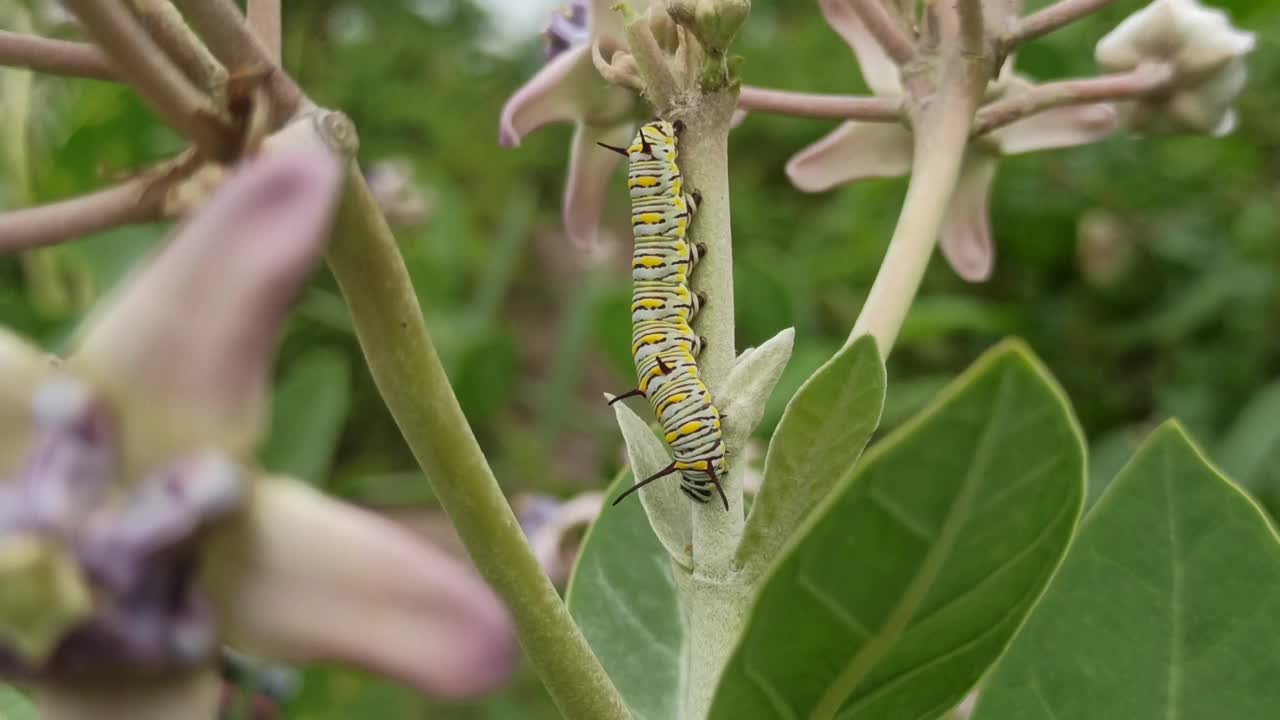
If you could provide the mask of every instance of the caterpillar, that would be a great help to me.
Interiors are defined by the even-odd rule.
[[[706,251],[705,245],[693,244],[688,237],[689,225],[701,198],[697,192],[686,192],[676,156],[683,123],[655,120],[642,126],[628,149],[602,145],[629,158],[628,187],[632,202],[633,249],[632,350],[639,386],[610,400],[610,404],[631,396],[645,396],[662,426],[666,442],[672,448],[674,459],[667,467],[635,484],[613,501],[614,505],[654,480],[679,472],[683,493],[701,504],[709,501],[714,486],[728,511],[728,502],[719,479],[727,473],[721,415],[700,375],[696,359],[707,343],[691,329],[690,322],[708,298],[689,289],[690,274]]]

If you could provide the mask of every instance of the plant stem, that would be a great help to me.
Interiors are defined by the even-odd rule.
[[[216,99],[223,97],[227,80],[227,71],[187,26],[182,16],[169,0],[130,0],[134,13],[144,28],[175,64],[198,87]]]
[[[802,93],[746,86],[741,89],[737,107],[744,110],[810,118],[893,122],[902,120],[903,114],[902,102],[898,98],[846,96]]]
[[[273,59],[269,50],[250,30],[243,15],[232,0],[175,0],[186,18],[232,75],[244,72],[271,70],[267,81],[273,101],[273,127],[277,127],[293,116],[307,102],[301,90],[289,75],[283,71]]]
[[[119,81],[119,75],[103,52],[94,45],[46,38],[26,34],[0,30],[0,65],[29,69],[37,72],[109,81]]]
[[[262,44],[269,58],[275,63],[280,65],[282,45],[282,16],[281,0],[247,0],[247,18],[249,26]]]
[[[153,176],[136,178],[114,187],[55,203],[0,214],[0,251],[5,253],[60,243],[111,228],[161,219],[164,191]]]
[[[691,239],[707,246],[707,253],[693,273],[692,289],[706,293],[708,301],[695,320],[695,329],[708,341],[697,363],[714,399],[733,367],[736,356],[735,342],[731,220],[728,166],[728,133],[737,98],[729,91],[701,95],[692,110],[680,117],[687,124],[681,143],[679,160],[690,189],[701,193],[701,204],[690,229]],[[733,556],[743,531],[744,517],[742,482],[746,467],[733,461],[743,457],[742,448],[729,448],[729,475],[720,479],[730,507],[728,513],[718,501],[692,505],[692,572],[673,566],[688,613],[689,635],[686,717],[705,718],[722,670],[741,630],[747,594],[736,582]]]
[[[896,18],[892,16],[881,0],[850,0],[855,12],[865,25],[867,30],[876,40],[895,63],[901,65],[908,63],[915,55],[914,44]]]
[[[1004,43],[1005,47],[1012,48],[1018,45],[1040,37],[1097,11],[1109,4],[1113,0],[1061,0],[1024,18],[1019,22],[1012,36]]]
[[[468,550],[474,564],[511,609],[521,643],[565,718],[599,720],[629,717],[624,704],[536,560],[462,413],[428,332],[398,246],[354,161],[348,171],[347,187],[337,216],[327,261],[349,306],[356,333],[375,381],[396,422]]]
[[[121,4],[91,0],[64,0],[66,4],[84,24],[95,40],[111,59],[112,63],[152,109],[183,135],[192,140],[206,157],[220,160],[230,158],[236,150],[237,138],[229,119],[176,67],[143,29],[130,11]]]
[[[987,105],[979,111],[973,129],[973,135],[981,135],[1043,111],[1069,105],[1131,99],[1162,91],[1174,77],[1174,69],[1166,63],[1141,64],[1133,70],[1091,78],[1050,82],[1035,86]]]
[[[936,95],[923,100],[916,113],[914,150],[911,179],[900,215],[883,262],[846,345],[867,333],[875,338],[883,357],[888,357],[919,287],[935,246],[945,213],[956,185],[978,102],[986,85],[989,63],[982,59],[961,54],[948,60],[949,71]]]

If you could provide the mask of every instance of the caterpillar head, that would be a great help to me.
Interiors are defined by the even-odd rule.
[[[674,123],[659,119],[647,123],[641,127],[634,141],[628,149],[628,153],[632,161],[654,160],[664,162],[675,162],[677,155],[676,143],[684,124],[678,121]]]

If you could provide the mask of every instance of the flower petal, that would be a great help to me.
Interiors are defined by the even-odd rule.
[[[291,300],[322,252],[340,182],[339,163],[328,153],[291,151],[258,159],[235,173],[163,250],[133,273],[85,324],[69,365],[105,393],[117,415],[126,478],[182,451],[218,446],[234,454],[247,453],[258,434],[275,340]]]
[[[34,390],[42,379],[53,371],[54,361],[5,328],[0,327],[0,483],[12,477],[23,463],[30,438],[32,426],[32,400]]]
[[[1104,139],[1118,130],[1121,124],[1121,118],[1114,106],[1107,104],[1091,104],[1061,107],[1032,115],[991,132],[987,138],[996,144],[1001,154],[1010,155],[1089,144]]]
[[[216,716],[222,695],[222,684],[217,674],[210,670],[186,676],[157,678],[149,681],[122,683],[86,682],[82,684],[58,684],[36,688],[36,703],[43,720],[171,720],[175,718],[208,718]]]
[[[870,33],[848,0],[820,0],[820,7],[826,20],[853,50],[865,82],[875,95],[900,95],[902,91],[899,69]]]
[[[243,525],[230,527],[211,546],[211,573],[208,584],[217,601],[232,643],[258,654],[293,661],[333,660],[345,662],[394,678],[436,696],[459,698],[487,692],[500,686],[511,674],[516,656],[514,634],[509,616],[492,591],[464,564],[377,515],[334,500],[299,482],[274,478],[259,483]]]
[[[625,47],[625,25],[622,12],[614,9],[618,4],[617,0],[591,0],[589,17],[592,42],[598,42],[607,52]],[[636,15],[643,16],[648,10],[649,0],[628,0],[627,4]]]
[[[577,120],[583,116],[587,97],[593,88],[603,85],[604,81],[595,69],[591,57],[591,46],[587,44],[565,51],[549,62],[511,97],[504,106],[499,121],[499,144],[504,147],[518,147],[524,136],[547,124]]]
[[[995,157],[979,152],[969,152],[966,156],[959,180],[950,202],[941,232],[940,245],[942,252],[956,273],[967,282],[983,282],[990,277],[994,264],[994,251],[989,214],[989,198],[998,163]]]
[[[579,124],[571,146],[569,174],[563,201],[563,218],[566,234],[576,246],[584,249],[594,247],[609,188],[611,188],[610,177],[623,159],[620,155],[598,146],[597,141],[618,147],[628,147],[633,137],[636,127],[629,122],[615,126],[601,129]]]
[[[912,156],[912,137],[910,132],[899,124],[846,122],[822,139],[795,155],[786,166],[786,173],[795,187],[806,192],[823,192],[839,185],[871,178],[898,177],[909,173]]]

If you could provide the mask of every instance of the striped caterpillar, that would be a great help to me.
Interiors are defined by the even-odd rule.
[[[663,428],[665,440],[673,450],[674,460],[666,468],[639,482],[615,499],[615,504],[652,481],[673,473],[681,474],[681,490],[696,502],[709,502],[713,485],[728,511],[728,502],[719,480],[727,472],[720,414],[700,376],[696,360],[707,341],[693,333],[690,322],[707,300],[703,295],[690,291],[689,276],[706,248],[688,241],[688,228],[701,196],[684,192],[682,175],[677,164],[677,143],[684,124],[657,120],[643,125],[628,149],[605,146],[629,159],[628,189],[632,200],[632,223],[635,240],[633,256],[632,349],[639,386],[609,402],[640,395],[648,400]]]

